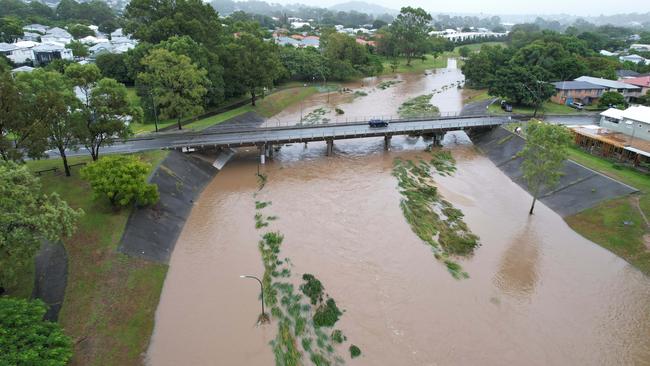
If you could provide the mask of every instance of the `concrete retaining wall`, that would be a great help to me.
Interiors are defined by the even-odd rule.
[[[218,172],[211,164],[198,158],[172,150],[168,156],[155,171],[150,180],[159,186],[160,200],[155,206],[135,209],[130,216],[118,250],[127,255],[139,257],[152,261],[163,263],[168,263],[175,244],[196,200],[204,188]]]
[[[563,168],[563,174],[558,185],[551,190],[545,188],[539,200],[562,216],[569,216],[594,206],[603,201],[636,192],[636,189],[580,165],[567,159]],[[517,153],[523,149],[525,141],[522,137],[503,128],[496,128],[488,132],[474,137],[473,142],[489,159],[516,183],[528,191],[528,188],[521,169],[522,159],[517,157]]]

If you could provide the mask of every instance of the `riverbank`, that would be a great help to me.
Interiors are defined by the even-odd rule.
[[[577,232],[583,236],[611,251],[627,261],[646,274],[650,276],[650,226],[647,221],[650,216],[650,176],[629,168],[617,166],[612,162],[600,157],[589,154],[574,146],[570,151],[570,158],[587,167],[639,189],[639,193],[631,196],[609,200],[587,210],[566,218],[566,222]]]
[[[59,316],[59,321],[67,334],[74,340],[74,354],[71,365],[141,365],[141,355],[147,347],[153,326],[154,315],[168,266],[130,257],[117,252],[118,243],[126,225],[130,210],[116,211],[107,205],[91,200],[92,193],[88,184],[79,178],[79,167],[74,167],[72,178],[47,172],[40,177],[44,192],[56,192],[74,208],[81,208],[86,212],[79,221],[76,233],[63,243],[69,260],[67,284],[64,301]],[[59,158],[27,162],[28,167],[32,172],[61,165]],[[154,167],[168,155],[164,150],[135,154]],[[68,158],[71,164],[89,162],[89,156]],[[33,283],[33,276],[22,283]],[[24,288],[20,293],[24,294],[29,292]]]

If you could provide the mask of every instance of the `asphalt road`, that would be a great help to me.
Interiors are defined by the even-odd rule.
[[[124,142],[118,142],[111,146],[102,147],[99,154],[128,153],[167,148],[177,148],[185,146],[216,145],[244,146],[266,141],[280,143],[302,140],[314,141],[322,140],[326,137],[332,137],[336,139],[345,138],[382,136],[388,133],[393,134],[406,134],[412,131],[452,130],[458,128],[494,125],[496,121],[508,122],[508,116],[494,116],[496,117],[462,118],[443,120],[400,122],[393,122],[386,128],[371,128],[365,124],[324,125],[304,126],[293,128],[257,128],[253,127],[238,131],[211,129],[200,132],[177,132],[130,139]],[[597,118],[593,116],[546,116],[546,120],[567,125],[594,124]],[[84,155],[89,153],[82,147],[74,151],[69,151],[68,156]],[[49,156],[58,156],[57,151],[48,151]]]

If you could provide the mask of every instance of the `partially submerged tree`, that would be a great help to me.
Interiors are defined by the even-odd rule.
[[[498,70],[493,79],[490,80],[488,91],[490,95],[495,95],[503,97],[516,104],[525,105],[533,107],[535,117],[538,110],[549,98],[555,94],[555,89],[553,85],[544,81],[548,76],[544,69],[536,66],[528,69],[520,66],[513,66]]]
[[[412,59],[426,52],[428,48],[428,42],[430,28],[429,24],[432,19],[431,15],[421,8],[403,7],[391,26],[391,30],[396,39],[398,50],[405,56],[407,61],[406,65],[410,66]]]
[[[533,199],[529,214],[533,214],[535,203],[543,188],[551,189],[557,185],[562,174],[561,170],[564,162],[568,154],[568,147],[571,142],[571,136],[568,130],[564,126],[545,123],[540,121],[532,120],[528,125],[526,131],[526,143],[523,149],[518,155],[523,158],[522,168],[525,179],[532,195]]]
[[[25,166],[21,166],[13,162],[0,162],[0,213],[0,269],[0,286],[10,287],[16,284],[16,274],[22,272],[32,262],[44,239],[55,242],[70,235],[74,232],[77,219],[83,214],[83,210],[73,210],[55,193],[48,195],[42,194],[40,181],[29,172]]]
[[[165,49],[153,49],[142,61],[146,70],[138,75],[138,81],[142,84],[147,86],[154,97],[154,104],[164,118],[172,118],[177,120],[178,130],[182,129],[181,122],[182,118],[203,112],[203,99],[207,92],[207,88],[210,84],[205,69],[198,68],[189,57],[171,52]]]
[[[143,205],[151,205],[156,203],[159,198],[158,187],[154,184],[147,183],[147,177],[150,169],[150,165],[132,156],[107,156],[84,167],[81,171],[81,177],[89,182],[93,190],[93,195],[95,199],[106,199],[115,207],[126,207],[134,204]]]
[[[22,299],[4,298],[0,299],[0,350],[0,365],[37,365],[60,366],[67,365],[72,356],[72,340],[64,334],[59,324],[42,319],[47,311],[47,306],[40,300],[29,301]]]

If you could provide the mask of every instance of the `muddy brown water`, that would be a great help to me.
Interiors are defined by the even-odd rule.
[[[419,138],[393,137],[393,151],[384,153],[382,139],[336,141],[334,157],[325,157],[325,144],[283,146],[272,162],[261,169],[269,176],[267,186],[256,196],[257,152],[243,149],[207,187],[196,204],[177,243],[163,289],[147,359],[148,365],[274,365],[274,359],[269,342],[275,337],[276,325],[254,326],[260,310],[258,283],[238,277],[243,274],[263,275],[263,264],[256,244],[264,231],[254,229],[255,200],[273,201],[263,213],[280,217],[265,229],[281,231],[285,235],[281,256],[291,258],[295,282],[304,273],[314,273],[345,312],[337,326],[364,354],[348,364],[371,365],[650,365],[650,279],[616,256],[572,231],[559,216],[539,202],[533,217],[527,215],[531,197],[507,177],[490,161],[475,151],[463,133],[449,133],[444,141],[457,160],[458,171],[452,177],[434,177],[444,197],[463,211],[470,229],[482,239],[473,257],[459,261],[472,278],[456,281],[412,232],[399,207],[400,197],[392,171],[393,159],[425,157],[426,142]],[[412,90],[409,81],[377,93],[374,108],[396,108],[401,102],[392,99],[422,94],[422,85],[445,82],[430,76],[414,77]],[[458,111],[462,99],[457,89],[438,94],[441,110]],[[336,350],[349,360],[348,343]],[[364,96],[353,101],[364,114],[362,104]],[[441,78],[458,72],[439,72]]]
[[[481,237],[481,245],[472,258],[460,261],[472,278],[462,281],[454,280],[410,229],[399,208],[400,196],[391,173],[393,158],[425,156],[421,139],[394,137],[394,151],[382,152],[382,139],[351,140],[336,143],[336,157],[325,158],[323,144],[285,146],[271,163],[262,168],[268,175],[268,184],[255,199],[257,158],[253,151],[243,152],[222,171],[206,189],[191,214],[173,254],[157,314],[154,334],[148,354],[149,365],[271,365],[275,362],[268,342],[275,336],[275,326],[254,326],[259,311],[258,284],[238,277],[242,274],[262,275],[263,267],[256,244],[262,231],[254,230],[254,200],[272,200],[265,213],[280,216],[268,229],[280,231],[286,236],[281,255],[291,257],[295,277],[307,272],[317,276],[345,313],[337,325],[363,351],[363,357],[349,363],[375,365],[492,365],[515,364],[538,365],[650,365],[650,279],[619,258],[572,231],[560,217],[540,203],[533,217],[526,215],[531,197],[470,146],[453,144],[465,140],[461,134],[447,135],[446,141],[458,162],[458,171],[451,177],[435,177],[444,196],[463,211],[470,228]],[[340,346],[339,353],[345,355],[348,351]]]
[[[371,118],[397,118],[397,109],[407,100],[425,94],[433,94],[431,103],[439,107],[441,114],[445,115],[458,113],[462,107],[462,96],[458,88],[459,83],[464,83],[464,77],[457,65],[456,60],[449,58],[447,68],[430,70],[422,73],[401,74],[376,77],[370,77],[357,81],[343,84],[341,88],[346,88],[352,91],[346,93],[334,92],[316,94],[284,110],[277,115],[268,119],[264,125],[268,127],[297,124],[310,113],[317,109],[322,108],[326,110],[326,114],[321,117],[326,118],[332,123],[337,123],[349,121],[367,120]],[[384,89],[378,87],[381,82],[398,82]],[[367,96],[354,96],[354,91],[361,91],[368,94]],[[336,113],[334,108],[339,108],[345,112],[341,116]]]

